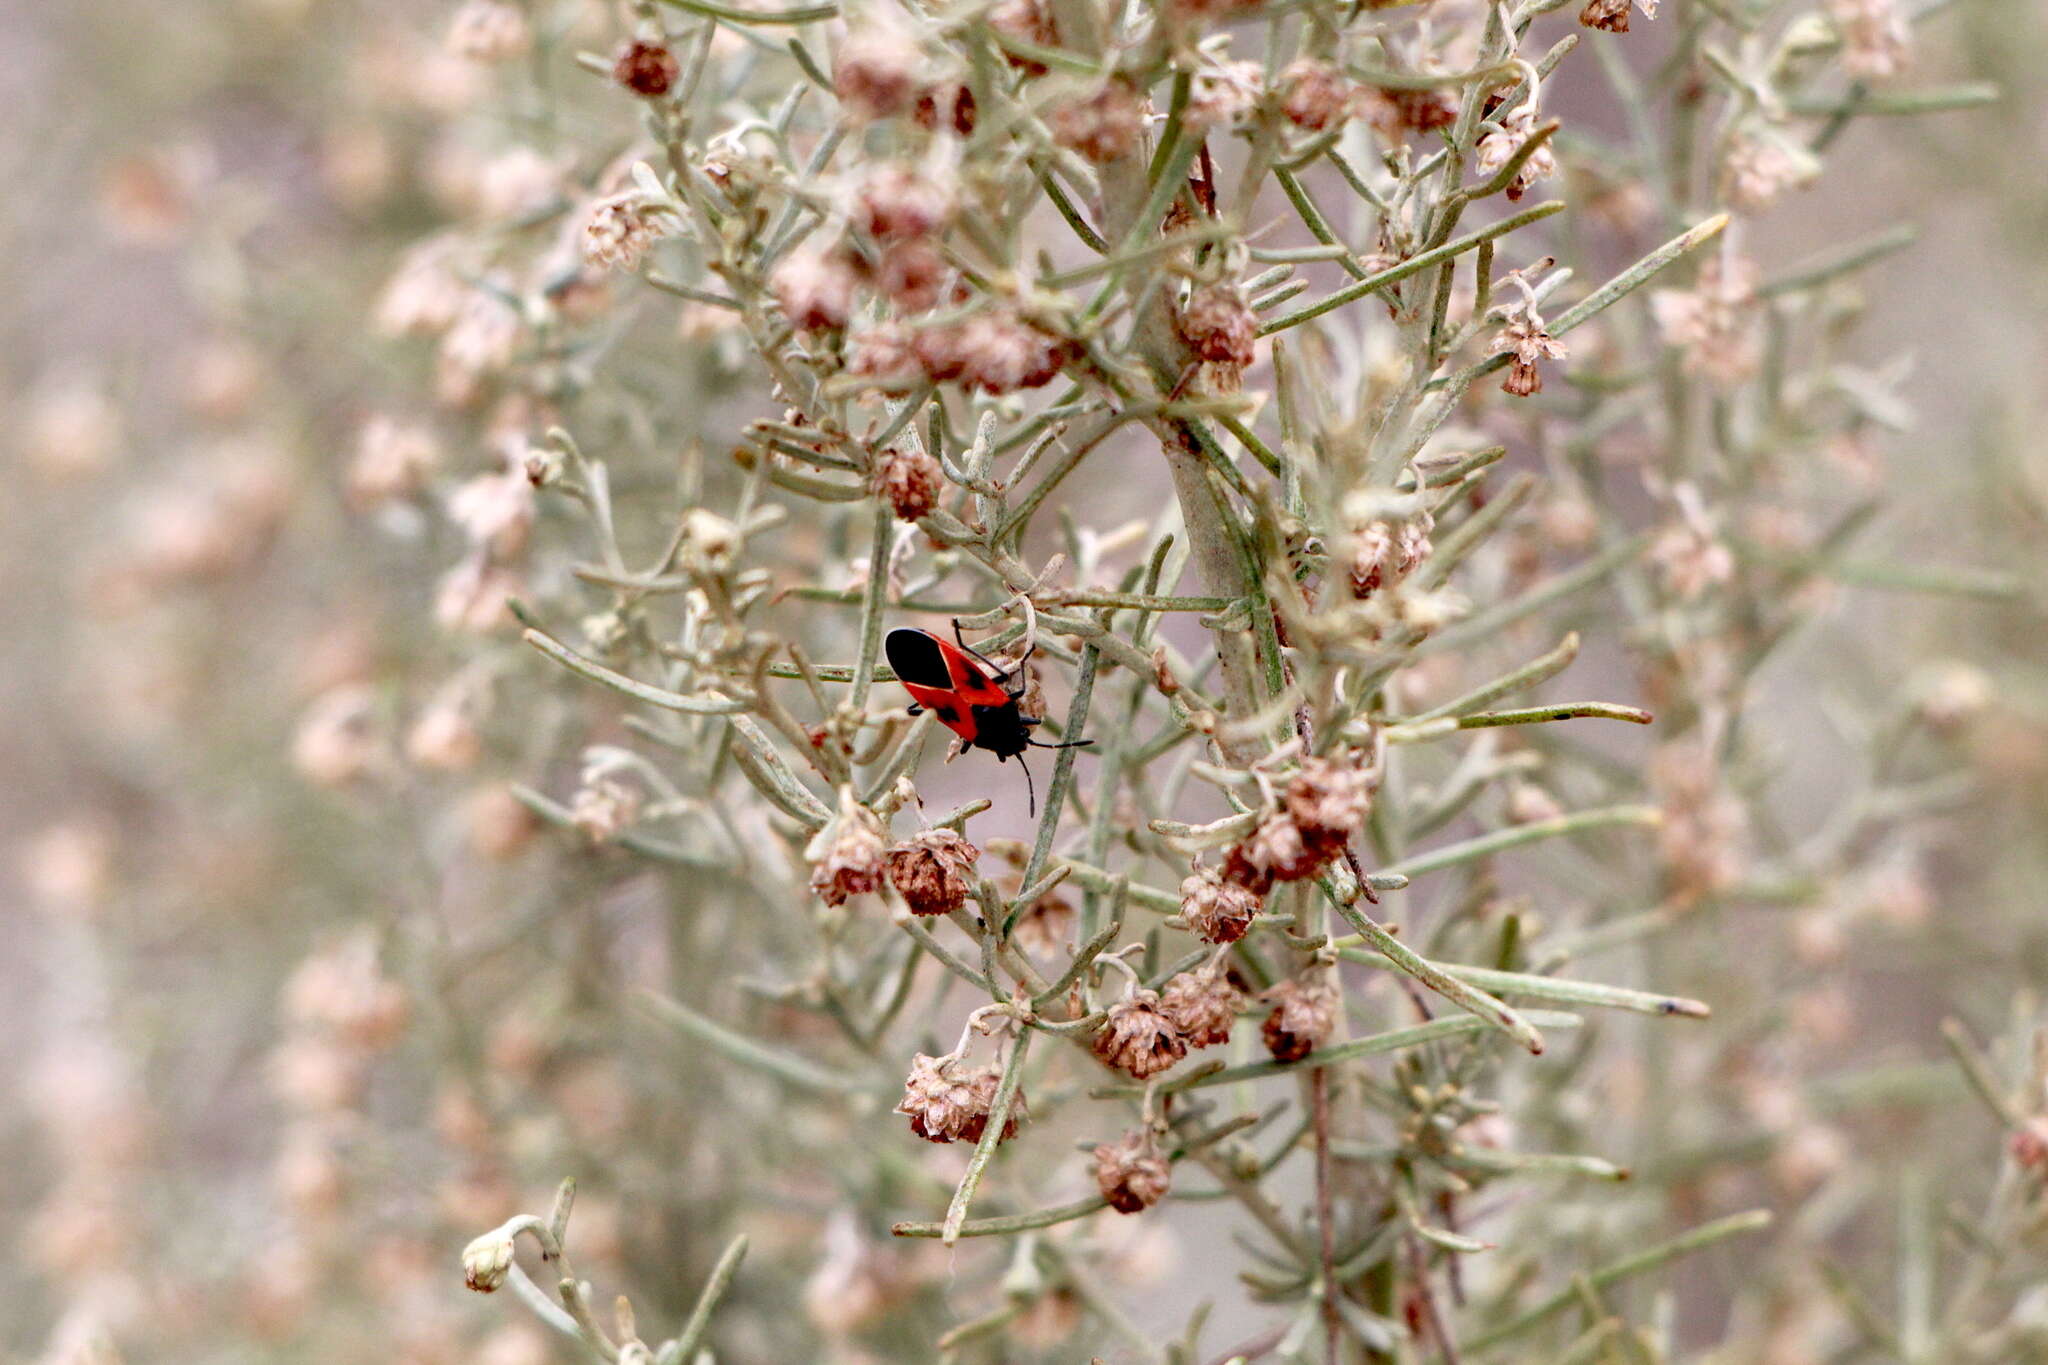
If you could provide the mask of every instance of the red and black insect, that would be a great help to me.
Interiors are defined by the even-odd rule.
[[[1026,774],[1031,812],[1035,817],[1035,784],[1021,756],[1027,747],[1058,749],[1092,744],[1092,739],[1050,744],[1031,738],[1031,730],[1042,723],[1042,717],[1024,715],[1019,704],[1026,688],[1020,679],[1013,688],[1005,685],[1021,671],[1030,651],[1015,669],[1005,671],[967,645],[956,620],[954,630],[957,646],[923,629],[901,628],[890,631],[883,642],[890,666],[915,703],[910,709],[913,715],[928,709],[969,748],[979,747],[994,753],[1001,762],[1018,755]]]

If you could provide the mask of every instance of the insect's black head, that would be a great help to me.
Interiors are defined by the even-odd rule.
[[[1029,744],[1031,728],[1036,722],[1035,718],[1024,718],[1015,700],[1003,705],[977,705],[971,708],[977,725],[974,744],[1004,759],[1022,753]]]

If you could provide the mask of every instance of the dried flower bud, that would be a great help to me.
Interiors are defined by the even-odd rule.
[[[1340,1003],[1338,992],[1327,980],[1305,981],[1295,977],[1278,983],[1264,994],[1274,1007],[1262,1027],[1262,1036],[1271,1055],[1280,1062],[1298,1062],[1327,1041],[1333,1032]]]
[[[1498,129],[1481,136],[1476,149],[1476,169],[1483,175],[1489,175],[1507,165],[1518,153],[1536,130],[1536,110],[1532,101],[1501,115]],[[1511,200],[1519,200],[1536,181],[1554,175],[1558,166],[1550,144],[1546,142],[1534,150],[1523,163],[1505,194]]]
[[[1362,601],[1386,586],[1404,579],[1432,555],[1434,518],[1427,510],[1418,510],[1408,516],[1389,520],[1374,515],[1356,530],[1348,578],[1352,595]]]
[[[1171,1182],[1171,1164],[1159,1153],[1149,1130],[1139,1129],[1127,1133],[1118,1143],[1099,1145],[1094,1150],[1094,1175],[1099,1189],[1112,1208],[1121,1213],[1132,1214],[1154,1205],[1168,1193]]]
[[[941,301],[944,285],[951,267],[943,252],[928,239],[892,241],[883,251],[874,269],[871,282],[875,290],[894,304],[901,313],[925,312]]]
[[[899,322],[883,322],[851,334],[847,367],[849,373],[874,380],[879,384],[902,384],[912,381],[921,371],[921,364],[910,329]]]
[[[680,73],[680,64],[672,52],[663,45],[636,39],[620,49],[613,66],[613,78],[622,86],[636,94],[646,97],[658,97],[669,93]]]
[[[514,1262],[514,1235],[508,1224],[481,1236],[469,1243],[462,1254],[464,1281],[469,1289],[482,1293],[494,1292],[503,1285]]]
[[[1145,125],[1145,101],[1138,91],[1122,80],[1113,79],[1086,98],[1059,104],[1048,114],[1048,124],[1056,142],[1096,164],[1107,164],[1131,153],[1141,141]]]
[[[1965,663],[1951,660],[1938,663],[1925,670],[1916,683],[1916,714],[1923,723],[1938,731],[1953,731],[1973,720],[1989,708],[1994,698],[1994,686],[1991,679],[1981,668]]]
[[[1911,54],[1911,29],[1895,0],[1829,0],[1827,8],[1843,43],[1843,68],[1857,79],[1880,80],[1895,76],[1908,64]]]
[[[919,76],[926,59],[914,38],[892,22],[876,22],[850,33],[838,48],[833,69],[834,90],[846,112],[864,119],[880,119],[895,116],[908,108],[919,89]]]
[[[1001,1077],[994,1067],[966,1067],[957,1056],[933,1057],[920,1053],[915,1057],[906,1082],[905,1096],[894,1112],[908,1115],[912,1132],[930,1142],[945,1143],[960,1140],[978,1142],[985,1133]],[[1026,1114],[1025,1098],[1021,1089],[1015,1094],[999,1141],[1013,1138]]]
[[[969,1078],[971,1096],[968,1117],[961,1134],[961,1140],[978,1143],[986,1133],[989,1119],[993,1116],[995,1098],[1000,1087],[1001,1073],[995,1066],[974,1069]],[[1027,1097],[1020,1085],[1015,1091],[998,1142],[1008,1141],[1015,1137],[1021,1125],[1028,1117]]]
[[[571,823],[594,844],[608,844],[637,820],[643,799],[637,788],[610,777],[599,777],[584,783],[574,795],[570,808]]]
[[[1191,127],[1198,129],[1231,126],[1243,120],[1253,111],[1263,90],[1263,69],[1258,62],[1213,61],[1204,63],[1193,75],[1184,118]]]
[[[482,741],[470,708],[460,697],[444,696],[438,698],[421,713],[408,732],[405,743],[406,755],[410,761],[421,767],[444,772],[458,772],[473,767],[482,755]]]
[[[1181,310],[1177,322],[1182,337],[1199,360],[1242,369],[1254,362],[1258,322],[1239,288],[1233,284],[1212,284],[1195,289]]]
[[[877,458],[871,477],[871,486],[876,496],[887,502],[898,519],[914,523],[935,511],[943,488],[942,471],[937,461],[922,449],[890,447]]]
[[[2013,1161],[2023,1169],[2033,1172],[2039,1172],[2048,1167],[2048,1116],[2036,1115],[2027,1119],[2007,1137],[2007,1149]]]
[[[1410,134],[1427,132],[1449,127],[1457,121],[1458,103],[1447,88],[1412,89],[1368,87],[1356,97],[1359,112],[1382,135],[1395,140],[1403,140]]]
[[[1195,971],[1179,973],[1168,982],[1161,996],[1161,1009],[1194,1048],[1198,1048],[1227,1043],[1244,998],[1220,963],[1212,963]]]
[[[1362,827],[1371,805],[1373,777],[1362,765],[1356,750],[1330,756],[1306,758],[1289,782],[1282,806],[1298,827],[1303,841],[1326,861],[1340,855]]]
[[[1109,1008],[1106,1019],[1091,1043],[1097,1058],[1141,1081],[1170,1068],[1185,1056],[1188,1042],[1162,1010],[1157,992],[1140,990]]]
[[[1069,357],[1069,347],[1006,312],[979,314],[960,323],[920,329],[913,338],[912,347],[928,378],[937,383],[956,380],[966,387],[997,395],[1042,386],[1058,375]]]
[[[1205,942],[1219,944],[1234,942],[1243,937],[1261,906],[1260,896],[1234,882],[1225,880],[1217,869],[1198,865],[1180,885],[1181,904],[1180,911],[1190,932]]]
[[[949,914],[964,904],[970,891],[968,876],[981,851],[959,833],[941,828],[922,832],[887,851],[886,862],[888,878],[915,915],[930,916]]]
[[[853,195],[852,222],[877,240],[923,238],[942,230],[954,211],[953,188],[931,175],[899,163],[885,163],[868,168]]]
[[[1731,142],[1722,165],[1723,192],[1732,206],[1750,212],[1761,212],[1776,202],[1786,191],[1808,186],[1818,177],[1820,166],[1813,156],[1777,134],[1768,132],[1739,136]]]
[[[1684,367],[1689,373],[1702,374],[1724,388],[1734,388],[1754,374],[1762,361],[1756,267],[1742,258],[1716,256],[1705,264],[1692,291],[1669,289],[1652,292],[1651,310],[1666,343],[1684,350]]]
[[[972,134],[976,125],[977,110],[972,90],[963,83],[948,82],[925,89],[918,94],[912,113],[913,121],[928,131],[937,131],[943,124],[963,138]]]
[[[988,24],[999,34],[1035,46],[1053,48],[1059,45],[1058,34],[1050,13],[1042,0],[999,0],[987,13]],[[1005,51],[1005,56],[1011,65],[1032,75],[1042,75],[1048,69],[1040,62]]]
[[[522,8],[502,0],[466,0],[453,16],[447,35],[447,49],[457,55],[482,63],[504,63],[522,56],[531,48],[532,32]]]
[[[885,838],[882,823],[874,813],[858,803],[849,790],[842,791],[839,814],[819,830],[806,847],[805,855],[812,865],[810,887],[828,905],[839,906],[852,896],[878,891],[884,867]]]
[[[768,282],[782,312],[792,325],[803,331],[839,330],[845,327],[853,311],[858,280],[850,264],[837,252],[807,251],[790,256],[773,269]]]
[[[1513,396],[1526,397],[1542,391],[1542,379],[1538,364],[1541,359],[1563,360],[1570,355],[1567,347],[1548,333],[1541,318],[1530,309],[1523,308],[1507,319],[1501,330],[1493,337],[1489,346],[1489,354],[1504,354],[1512,357],[1508,378],[1503,383],[1503,390]]]
[[[365,423],[346,477],[351,503],[361,508],[417,493],[423,486],[427,475],[438,465],[442,454],[432,434],[423,426],[401,423],[387,416],[375,416]]]
[[[1345,117],[1351,105],[1352,85],[1331,63],[1311,58],[1302,58],[1292,63],[1281,73],[1282,113],[1291,123],[1313,131],[1321,131]]]
[[[581,249],[584,260],[594,267],[631,272],[637,270],[657,240],[669,235],[674,223],[664,206],[653,203],[638,189],[603,197],[591,205],[582,230]]]
[[[1582,26],[1603,31],[1625,33],[1630,30],[1632,0],[1590,0],[1578,16]]]

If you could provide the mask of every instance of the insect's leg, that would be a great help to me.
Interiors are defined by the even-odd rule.
[[[922,714],[925,709],[920,705],[916,704],[912,704],[908,709],[907,715],[916,716]]]
[[[976,650],[965,641],[958,619],[954,618],[952,623],[957,642],[960,648],[990,669],[994,675],[994,679],[999,685],[1007,680],[1011,675],[1011,671],[1003,669]]]
[[[1044,749],[1063,749],[1092,746],[1096,741],[1091,738],[1072,741],[1052,743],[1031,740],[1027,740],[1027,744],[1031,747],[1038,747]]]
[[[1035,783],[1028,765],[1019,753],[1020,766],[1023,770],[1027,779],[1028,809],[1029,818],[1035,819]]]

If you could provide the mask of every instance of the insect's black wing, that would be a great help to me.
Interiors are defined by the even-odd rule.
[[[885,652],[892,669],[900,680],[928,688],[950,689],[955,685],[941,643],[926,631],[909,628],[898,628],[889,632],[884,641]]]

